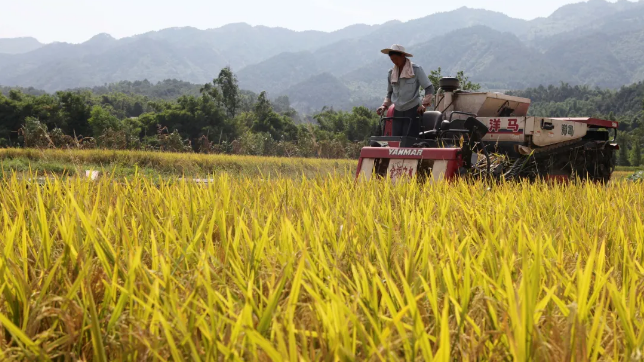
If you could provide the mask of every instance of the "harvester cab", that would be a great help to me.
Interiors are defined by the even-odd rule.
[[[597,181],[608,181],[614,169],[614,152],[620,148],[615,142],[618,122],[589,118],[554,118],[527,116],[531,100],[498,93],[461,91],[458,78],[442,78],[434,102],[434,109],[421,115],[420,134],[409,134],[410,126],[403,136],[392,136],[392,123],[400,120],[394,116],[395,105],[390,106],[385,116],[381,118],[381,135],[370,138],[369,146],[362,149],[358,165],[356,177],[369,180],[373,177],[389,177],[395,181],[403,178],[416,176],[420,180],[449,180],[459,177],[511,179],[526,178],[567,179],[575,177]]]

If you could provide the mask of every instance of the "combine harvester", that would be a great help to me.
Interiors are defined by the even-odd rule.
[[[392,136],[394,105],[389,108],[386,116],[381,119],[382,136],[370,138],[370,146],[361,150],[356,177],[368,180],[372,177],[390,177],[394,182],[403,177],[416,177],[420,180],[451,180],[459,177],[472,178],[487,178],[511,180],[527,179],[566,180],[576,178],[601,182],[609,181],[614,170],[614,152],[620,149],[616,141],[618,122],[589,118],[551,118],[527,116],[530,103],[529,99],[495,93],[462,91],[457,78],[442,78],[434,102],[435,110],[425,112],[421,119],[421,131],[418,135]]]

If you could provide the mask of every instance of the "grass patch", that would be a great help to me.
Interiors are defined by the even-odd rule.
[[[644,170],[644,166],[617,166],[616,169],[616,171],[630,172],[635,172],[639,171]]]

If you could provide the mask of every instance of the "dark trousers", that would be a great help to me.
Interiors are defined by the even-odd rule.
[[[403,117],[411,119],[411,129],[410,126],[410,119],[394,119],[392,126],[392,136],[403,136],[418,137],[420,130],[420,121],[419,116],[417,112],[417,107],[413,107],[406,111],[401,111],[395,110],[394,117]],[[407,133],[409,129],[409,133]]]

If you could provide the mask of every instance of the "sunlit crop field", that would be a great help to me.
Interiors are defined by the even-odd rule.
[[[50,149],[0,148],[0,169],[10,173],[14,171],[25,173],[37,172],[41,175],[84,175],[87,169],[99,170],[113,175],[129,177],[135,174],[151,177],[192,176],[201,178],[206,175],[214,173],[225,173],[236,176],[244,176],[262,178],[269,175],[287,177],[313,176],[332,174],[346,175],[355,172],[357,160],[344,159],[290,158],[210,154],[154,152],[148,151],[128,151],[93,149],[89,150],[59,149]]]
[[[41,184],[6,176],[0,183],[0,360],[125,361],[321,360],[325,361],[454,360],[530,360],[577,361],[642,359],[644,339],[644,224],[644,185],[623,181],[607,185],[497,185],[450,183],[420,185],[377,182],[355,184],[350,176],[266,179],[235,177],[222,173],[209,184],[179,181],[151,182],[148,178],[87,180],[78,178],[52,178]]]

